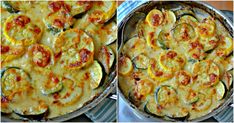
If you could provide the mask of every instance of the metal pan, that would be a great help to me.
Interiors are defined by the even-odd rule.
[[[143,4],[139,6],[126,15],[120,23],[119,21],[118,30],[118,51],[119,55],[121,53],[122,45],[123,45],[125,41],[123,37],[123,29],[126,25],[126,24],[131,17],[138,12],[142,12],[147,14],[149,11],[155,8],[159,9],[163,8],[168,9],[172,9],[177,10],[175,9],[180,9],[180,7],[189,7],[197,9],[196,8],[200,9],[214,17],[220,21],[229,32],[232,37],[233,37],[233,26],[231,22],[228,17],[227,17],[219,10],[203,2],[195,1],[189,1],[191,2],[186,1],[182,1],[178,2],[174,1],[151,1]],[[225,101],[218,107],[211,112],[201,117],[191,120],[192,121],[200,121],[205,120],[217,114],[226,108],[233,100],[233,86],[227,93],[224,99]],[[135,113],[147,119],[148,117],[150,120],[159,121],[166,121],[166,119],[156,117],[146,113],[140,110],[133,104],[128,100],[126,96],[124,96],[122,92],[120,87],[118,85],[118,92],[121,98],[132,108]]]

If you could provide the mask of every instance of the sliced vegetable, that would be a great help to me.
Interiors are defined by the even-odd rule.
[[[194,17],[195,15],[195,14],[192,9],[188,8],[182,8],[184,9],[180,9],[176,11],[175,10],[175,14],[177,18],[177,20],[180,20],[180,18],[186,15],[189,15]]]
[[[18,67],[6,67],[8,68],[4,68],[1,72],[1,93],[2,95],[7,97],[10,101],[13,97],[14,99],[15,94],[18,93],[27,91],[31,90],[32,87],[30,82],[31,80],[31,79],[28,73],[27,73],[22,69]]]
[[[221,79],[222,81],[225,85],[228,91],[229,89],[230,91],[231,86],[233,83],[233,73],[230,73],[234,71],[232,71],[230,72],[225,72]]]
[[[219,100],[223,99],[225,95],[226,91],[225,86],[223,83],[223,82],[220,81],[215,87],[216,91],[216,99]]]
[[[215,63],[210,60],[204,60],[194,64],[193,73],[194,77],[193,81],[194,81],[201,84],[202,87],[209,87],[215,85],[219,82],[219,68]]]
[[[203,46],[204,51],[207,53],[211,52],[212,50],[218,46],[219,38],[218,40],[217,36],[213,36],[213,37],[202,39],[200,39],[200,41]]]
[[[7,11],[11,13],[16,13],[20,11],[18,9],[13,7],[9,1],[3,1],[2,3],[2,7],[6,9]]]
[[[151,59],[150,64],[147,71],[150,77],[156,80],[161,82],[164,81],[165,81],[173,77],[173,75],[171,71],[164,71],[159,65],[156,61],[152,60]]]
[[[98,55],[98,61],[101,62],[104,68],[106,73],[109,74],[111,66],[112,66],[115,59],[115,57],[114,52],[111,50],[112,49],[106,46],[102,46],[102,47],[99,52]]]
[[[136,88],[135,92],[136,90],[137,95],[139,95],[139,97],[144,98],[145,97],[152,92],[153,88],[154,87],[153,82],[148,79],[141,79],[141,80],[137,82]]]
[[[99,61],[94,61],[92,65],[89,67],[90,73],[91,79],[90,77],[91,80],[90,85],[92,89],[94,89],[98,88],[101,84],[101,83],[103,76],[102,68],[98,62]]]
[[[144,24],[144,20],[142,19],[140,19],[137,24],[136,26],[137,34],[139,38],[144,38],[145,33],[144,26],[145,28]]]
[[[123,75],[127,75],[133,70],[133,66],[131,61],[128,57],[124,56],[123,56],[119,58],[118,65],[118,70],[119,74]]]
[[[162,110],[162,111],[166,116],[170,118],[184,121],[189,115],[189,111],[185,108],[180,106],[181,107],[177,106],[172,106],[172,107]]]
[[[22,44],[26,46],[30,45],[40,40],[42,33],[42,29],[38,26],[36,24],[32,23],[30,18],[26,15],[20,14],[16,14],[11,16],[5,21],[5,22],[3,26],[3,33],[7,40],[15,44]]]
[[[183,57],[175,51],[173,50],[167,50],[169,51],[162,52],[159,57],[159,63],[160,67],[164,69],[166,71],[177,71],[183,68],[183,67],[185,63],[185,61]]]
[[[133,59],[133,62],[136,68],[141,69],[147,69],[149,64],[149,58],[143,54],[141,54],[137,56]]]
[[[196,31],[200,37],[201,38],[206,38],[214,36],[215,32],[216,26],[215,22],[213,18],[205,18],[202,23],[199,23],[198,28],[197,26]]]
[[[83,91],[82,87],[78,86],[77,83],[69,79],[65,78],[62,81],[63,85],[63,89],[58,93],[56,93],[55,92],[54,97],[56,97],[54,102],[56,102],[56,104],[65,106],[67,105],[71,105],[75,103],[79,100],[83,93]]]
[[[50,11],[48,15],[45,17],[44,22],[47,26],[50,29],[54,30],[58,30],[62,31],[64,29],[69,29],[71,25],[73,25],[74,20],[73,19],[72,15],[70,13],[71,10],[70,5],[69,5],[66,3],[62,1],[49,1],[48,3],[48,7]]]
[[[58,62],[60,63],[62,67],[64,67],[68,69],[79,69],[85,66],[87,66],[93,62],[94,50],[94,48],[93,39],[84,32],[84,31],[76,29],[71,29],[61,33],[55,41],[54,45],[55,49],[59,49],[54,54],[61,53],[61,55]]]
[[[102,24],[106,22],[112,18],[115,14],[116,8],[116,1],[95,1],[94,0],[93,5],[91,9],[88,13],[89,13],[88,21],[98,24]]]
[[[190,42],[189,45],[188,54],[190,58],[190,59],[199,60],[203,60],[206,56],[208,54],[206,54],[202,45],[199,41],[194,41],[196,42]]]
[[[161,48],[167,50],[165,49],[169,49],[169,43],[170,45],[169,41],[170,41],[172,37],[171,38],[170,33],[166,33],[165,31],[161,31],[158,36],[158,40],[157,40],[159,48],[160,46]]]
[[[229,37],[221,37],[220,42],[221,42],[217,48],[216,51],[216,55],[219,56],[228,56],[233,50],[233,39]]]
[[[168,85],[162,85],[158,87],[157,86],[155,93],[155,97],[157,104],[163,107],[165,107],[165,108],[170,106],[176,104],[178,100],[177,93],[177,92],[172,86]]]
[[[61,91],[63,87],[63,85],[60,77],[57,76],[51,72],[51,74],[50,72],[48,76],[47,74],[47,77],[46,82],[45,80],[40,88],[42,93],[42,94],[49,95],[49,94],[53,94],[53,93]]]
[[[41,67],[45,67],[48,66],[48,65],[53,63],[53,56],[54,56],[52,51],[48,46],[40,44],[34,44],[36,45],[32,45],[29,50],[28,53],[29,57],[31,57],[32,62],[37,66]]]
[[[189,88],[184,88],[186,89],[180,89],[178,92],[180,93],[178,94],[182,101],[187,104],[192,104],[198,101],[199,99],[198,93],[195,91]]]
[[[189,41],[195,38],[196,34],[194,29],[190,24],[184,23],[180,23],[182,24],[179,24],[174,28],[173,32],[173,36],[176,41],[180,42],[183,41],[181,42],[185,41]]]
[[[164,17],[163,24],[163,30],[167,32],[168,31],[170,31],[173,27],[176,21],[176,17],[173,11],[167,10],[166,9],[163,13]]]
[[[147,15],[146,18],[146,22],[152,27],[156,27],[162,24],[164,17],[161,11],[156,9],[151,10]]]
[[[32,99],[28,100],[25,100],[17,102],[20,104],[13,103],[12,105],[11,103],[11,108],[13,109],[14,113],[15,113],[21,116],[30,118],[30,117],[34,118],[32,117],[38,117],[42,116],[41,117],[45,116],[47,112],[49,107],[48,106],[45,102],[45,101],[37,99]],[[26,102],[27,101],[29,102]]]
[[[128,94],[128,98],[130,102],[131,102],[137,106],[139,106],[141,103],[142,102],[138,99],[137,98],[135,94],[134,95],[134,90],[130,90]]]
[[[233,68],[234,59],[233,55],[229,55],[231,56],[226,57],[225,61],[227,62],[226,65],[225,70],[228,71],[232,70]]]
[[[212,103],[212,99],[204,94],[202,93],[198,93],[199,100],[192,105],[192,110],[199,112],[205,111],[206,110],[210,108],[208,107],[210,107]]]
[[[134,37],[130,39],[124,44],[123,48],[123,52],[131,58],[129,59],[133,59],[134,58],[143,52],[142,48],[143,50],[145,47],[145,42],[144,40],[137,37]]]
[[[192,81],[191,76],[191,74],[184,70],[179,71],[176,75],[176,81],[179,86],[186,86],[190,84],[191,84],[191,79]]]
[[[153,31],[148,33],[147,32],[146,37],[147,45],[152,48],[156,50],[159,48],[157,44],[157,34],[155,33],[158,33]]]
[[[188,15],[184,15],[179,19],[178,23],[184,23],[191,24],[193,27],[197,26],[198,22],[198,21],[194,16]]]
[[[72,16],[74,16],[85,12],[91,9],[92,7],[92,2],[90,1],[65,1],[65,2],[69,7],[70,5],[70,12]]]
[[[151,97],[147,100],[147,101],[144,107],[144,110],[145,112],[158,117],[163,117],[164,115],[162,112],[162,108],[158,105],[156,103],[155,98]]]
[[[116,41],[117,37],[117,24],[115,22],[111,22],[106,24],[100,29],[102,29],[102,33],[101,33],[103,37],[101,38],[106,40],[104,40],[105,44],[106,45],[110,45],[114,43]]]

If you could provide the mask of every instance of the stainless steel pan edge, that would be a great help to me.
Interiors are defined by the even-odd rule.
[[[226,28],[230,33],[230,34],[233,38],[233,24],[228,17],[227,17],[219,10],[210,5],[207,4],[203,2],[197,1],[189,1],[191,2],[185,1],[180,1],[180,3],[184,3],[193,6],[195,6],[204,10],[210,14],[214,17],[216,17]],[[118,39],[122,39],[120,40],[118,40],[118,53],[120,56],[122,45],[124,44],[123,37],[123,32],[122,30],[129,18],[131,18],[134,13],[137,12],[142,12],[143,9],[144,11],[146,7],[151,6],[155,7],[155,5],[168,2],[170,1],[149,1],[139,6],[133,10],[123,18],[123,19],[118,25]],[[233,86],[232,89],[229,91],[227,93],[224,99],[225,101],[225,102],[211,112],[201,117],[195,118],[197,119],[189,120],[194,122],[201,121],[205,120],[217,114],[226,108],[232,101],[233,103]],[[118,93],[121,98],[131,107],[136,114],[139,114],[146,118],[152,119],[156,121],[168,121],[168,120],[153,116],[142,111],[138,109],[135,105],[130,102],[127,98],[121,91],[120,87],[118,85]],[[174,121],[178,121],[176,120],[171,120]],[[150,8],[148,11],[151,10]]]

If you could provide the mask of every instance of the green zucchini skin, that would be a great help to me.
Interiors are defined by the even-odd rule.
[[[195,14],[193,10],[191,9],[182,9],[178,10],[174,12],[176,16],[176,19],[179,20],[181,20],[179,19],[185,15],[188,15],[194,17],[195,17]]]
[[[137,56],[131,61],[134,63],[135,68],[145,70],[148,68],[149,58],[146,56],[142,54],[141,54]],[[142,64],[142,62],[146,62],[146,64]],[[139,61],[142,60],[144,61]]]
[[[13,13],[18,13],[20,11],[16,9],[7,1],[3,1],[2,3],[2,7],[6,9],[8,12]]]
[[[158,46],[165,50],[168,50],[169,48],[165,43],[166,39],[164,38],[165,36],[164,30],[163,32],[162,30],[159,34],[158,38],[157,43]]]
[[[218,96],[218,100],[222,100],[225,96],[227,91],[225,90],[227,90],[224,83],[221,81],[214,87],[216,88],[216,92],[221,95],[220,96],[219,98]]]
[[[159,104],[158,95],[158,93],[162,87],[168,87],[174,90],[177,95],[177,92],[172,86],[168,85],[162,85],[158,87],[157,87],[154,94],[155,94],[155,99],[157,104]]]
[[[49,111],[48,109],[46,110],[45,110],[42,112],[35,114],[22,114],[22,113],[15,110],[13,112],[21,117],[31,120],[35,120],[39,121],[43,119],[48,115]]]

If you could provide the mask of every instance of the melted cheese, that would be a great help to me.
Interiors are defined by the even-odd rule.
[[[104,88],[100,87],[101,88],[92,89],[90,85],[91,81],[95,81],[91,76],[87,76],[88,73],[95,77],[95,70],[90,70],[89,66],[93,64],[93,60],[97,58],[93,56],[105,43],[105,41],[110,39],[115,40],[116,38],[116,25],[113,21],[103,29],[107,31],[102,33],[100,39],[94,38],[88,35],[84,32],[86,28],[80,28],[83,24],[73,27],[81,29],[80,40],[78,47],[70,48],[74,45],[73,38],[75,41],[73,33],[66,34],[62,44],[66,41],[65,45],[58,47],[54,45],[60,36],[66,32],[54,33],[48,30],[48,24],[54,24],[52,23],[55,19],[59,19],[64,22],[63,28],[71,28],[70,26],[78,21],[78,19],[74,19],[71,15],[82,13],[92,9],[81,3],[77,7],[75,3],[67,2],[72,8],[71,14],[64,17],[64,13],[62,12],[65,8],[59,11],[49,15],[52,11],[48,2],[31,2],[28,7],[24,8],[21,3],[18,9],[21,10],[15,14],[7,12],[4,8],[1,7],[1,51],[3,46],[9,46],[9,49],[5,49],[7,53],[1,52],[1,70],[8,66],[16,66],[22,69],[30,75],[31,80],[29,81],[32,92],[28,94],[23,94],[20,96],[13,96],[17,101],[13,103],[9,101],[2,106],[6,112],[8,110],[14,110],[16,113],[16,110],[24,111],[35,110],[35,112],[40,112],[40,110],[37,111],[37,107],[32,106],[27,108],[27,106],[33,104],[38,105],[38,101],[42,101],[43,105],[38,107],[45,109],[48,105],[49,111],[47,118],[51,118],[66,114],[82,107],[86,103],[91,100],[96,96],[103,92]],[[41,37],[36,42],[42,46],[46,46],[45,50],[50,52],[50,58],[49,63],[42,67],[37,65],[32,61],[37,61],[36,63],[46,59],[46,55],[41,52],[36,51],[34,55],[31,48],[36,44],[32,42],[33,45],[27,46],[8,41],[3,34],[3,25],[11,15],[17,16],[22,14],[30,18],[30,22],[39,26],[42,31]],[[61,58],[58,58],[59,54],[56,52],[62,49],[65,53],[62,54],[62,58],[71,62],[80,60],[80,56],[76,52],[84,48],[91,51],[92,57],[88,59],[88,65],[82,65],[82,69],[64,69],[63,65],[60,64]],[[52,94],[43,94],[41,87],[45,86],[46,87],[53,90],[53,88],[47,85],[53,85],[53,87],[57,88],[57,82],[64,84],[60,92],[56,92]],[[99,29],[105,24],[95,24],[94,27],[97,28],[92,36],[98,35]],[[116,43],[109,45],[109,46],[116,55]],[[21,118],[12,112],[9,116],[19,119]],[[23,34],[18,37],[22,38],[26,32],[20,30],[18,35]],[[51,72],[52,74],[59,78],[57,79],[50,76]],[[109,20],[111,16],[109,15],[104,19]],[[112,6],[112,11],[115,11],[116,7]],[[54,27],[58,28],[59,24],[55,24]],[[98,42],[104,39],[106,39],[102,42]],[[51,83],[52,80],[56,83]],[[51,80],[47,81],[49,77]],[[45,82],[51,82],[46,84]],[[63,31],[60,27],[61,31]]]

